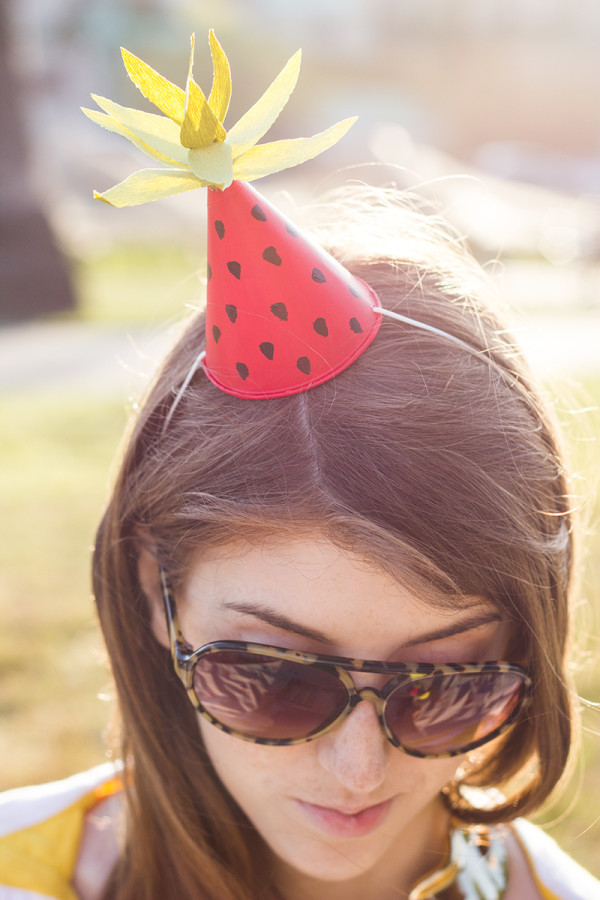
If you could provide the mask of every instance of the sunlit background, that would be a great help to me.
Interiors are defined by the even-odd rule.
[[[190,33],[196,32],[196,80],[208,91],[212,77],[207,32],[213,26],[231,61],[234,93],[226,127],[250,107],[300,45],[303,49],[303,68],[296,91],[268,139],[309,135],[350,114],[360,118],[340,145],[300,168],[257,185],[289,213],[346,179],[419,190],[463,232],[511,307],[513,325],[546,383],[567,433],[577,474],[573,503],[581,509],[588,534],[576,631],[579,691],[599,702],[600,539],[594,534],[600,377],[600,4],[593,0],[178,0],[5,0],[0,7],[0,229],[0,788],[58,777],[103,760],[103,730],[110,711],[110,689],[95,631],[88,576],[90,549],[126,416],[186,307],[203,303],[205,200],[202,190],[134,209],[116,210],[91,199],[93,189],[104,190],[147,163],[128,142],[96,127],[79,112],[93,91],[124,104],[147,108],[123,70],[118,46],[126,47],[176,83],[185,84]],[[542,820],[569,851],[600,876],[600,735],[587,733],[583,757],[561,802],[543,813]],[[587,732],[600,732],[600,717],[591,710],[583,717]]]

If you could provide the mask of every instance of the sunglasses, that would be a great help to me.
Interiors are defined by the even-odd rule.
[[[220,730],[250,742],[274,746],[288,746],[311,741],[335,729],[363,699],[374,703],[382,731],[393,746],[419,758],[439,758],[457,756],[489,742],[512,726],[530,701],[532,679],[521,667],[503,662],[468,663],[437,665],[426,663],[406,664],[315,654],[242,641],[215,641],[195,650],[183,639],[164,570],[160,569],[174,668],[196,710]],[[369,687],[357,689],[351,676],[351,671],[389,677],[380,689]]]

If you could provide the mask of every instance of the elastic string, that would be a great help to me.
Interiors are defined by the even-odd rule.
[[[185,392],[206,354],[204,349],[195,359],[174,399],[173,403],[164,421],[162,432],[164,433],[168,427],[173,415]]]
[[[442,330],[428,324],[418,321],[382,307],[374,307],[374,311],[388,316],[404,323],[425,331],[432,333],[447,339],[472,352],[477,349],[464,341]]]

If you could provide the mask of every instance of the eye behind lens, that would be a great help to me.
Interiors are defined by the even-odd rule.
[[[387,726],[400,746],[408,752],[426,756],[434,756],[465,752],[494,738],[510,722],[514,721],[526,694],[525,681],[519,672],[490,670],[478,673],[437,674],[399,685],[387,698],[385,716]]]
[[[345,709],[349,701],[348,690],[334,673],[320,667],[267,655],[250,653],[242,650],[220,650],[199,659],[194,672],[194,692],[202,709],[225,727],[249,738],[264,739],[272,742],[296,740],[310,736],[331,724]]]

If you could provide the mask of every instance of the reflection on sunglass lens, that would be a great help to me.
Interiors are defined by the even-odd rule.
[[[346,711],[350,699],[347,688],[334,671],[320,665],[310,665],[266,654],[252,653],[244,649],[216,650],[199,657],[194,672],[194,692],[202,709],[227,728],[249,738],[277,742],[306,738],[324,729]],[[431,756],[466,751],[489,740],[517,712],[525,693],[525,680],[519,672],[491,669],[478,672],[435,673],[416,674],[390,691],[385,702],[384,718],[388,729],[404,751]]]
[[[482,743],[510,718],[521,698],[523,682],[518,673],[491,671],[476,674],[434,675],[418,678],[403,684],[388,697],[385,714],[387,725],[404,749],[432,755],[468,749],[477,744]]]
[[[286,740],[307,736],[336,719],[348,704],[348,691],[335,674],[322,669],[272,657],[235,650],[224,650],[209,654],[199,660],[194,673],[194,691],[201,706],[219,722],[250,737],[278,740]]]

